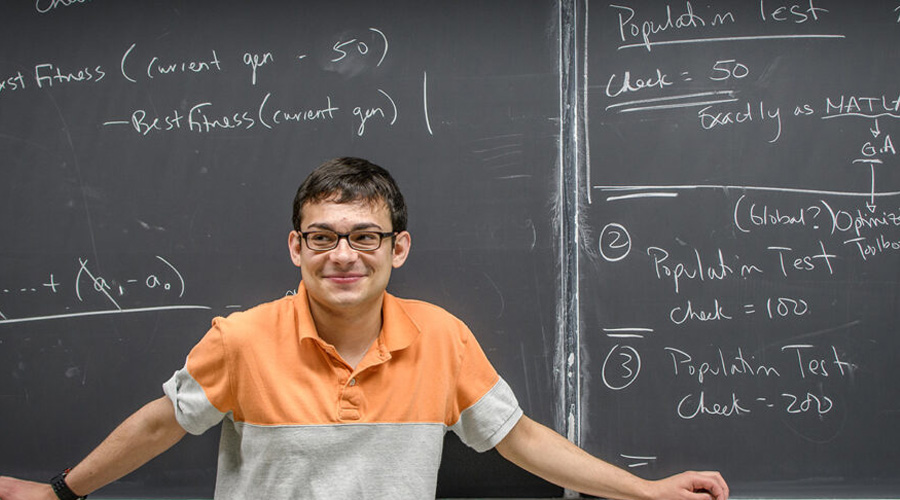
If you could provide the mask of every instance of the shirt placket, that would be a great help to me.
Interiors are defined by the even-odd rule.
[[[339,421],[350,422],[359,421],[364,418],[363,410],[365,399],[365,386],[364,381],[366,372],[375,368],[388,361],[391,355],[380,341],[370,350],[354,370],[341,360],[339,364],[341,372],[339,380],[340,384],[340,392],[338,401],[337,416]],[[337,360],[341,359],[336,352],[329,352]]]

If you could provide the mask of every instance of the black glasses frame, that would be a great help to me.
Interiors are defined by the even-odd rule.
[[[298,230],[296,231],[306,243],[307,248],[315,252],[326,252],[335,249],[339,244],[341,239],[346,239],[350,248],[356,251],[369,252],[374,252],[380,248],[385,238],[393,237],[397,235],[398,231],[386,232],[382,232],[366,230],[362,230],[352,231],[348,233],[340,233],[329,230],[320,230],[304,232]],[[328,248],[314,248],[309,245],[308,239],[310,235],[320,234],[322,233],[331,234],[337,237],[334,242],[334,245]],[[371,234],[379,236],[378,246],[372,248],[357,248],[349,236],[357,234]]]

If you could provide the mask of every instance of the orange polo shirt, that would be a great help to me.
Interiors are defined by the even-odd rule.
[[[468,327],[436,305],[384,295],[382,332],[355,369],[346,364],[332,346],[318,337],[310,312],[305,287],[301,284],[296,294],[212,321],[214,326],[190,353],[185,366],[163,386],[175,406],[178,420],[188,432],[198,434],[224,420],[215,498],[433,498],[444,432],[452,429],[467,444],[480,451],[492,448],[512,429],[522,413],[511,390],[491,366]]]

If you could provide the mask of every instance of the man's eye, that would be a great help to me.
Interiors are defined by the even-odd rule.
[[[353,237],[355,241],[360,242],[372,242],[378,240],[378,235],[370,232],[364,233],[356,233]]]
[[[311,236],[313,241],[318,243],[331,242],[334,238],[326,233],[313,233]]]

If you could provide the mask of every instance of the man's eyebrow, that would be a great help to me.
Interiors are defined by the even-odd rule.
[[[350,230],[352,231],[363,230],[374,230],[372,229],[382,230],[382,227],[378,224],[374,222],[362,222],[353,225]],[[309,225],[307,229],[315,228],[323,230],[328,230],[336,232],[333,225],[329,223],[325,222],[314,222]]]

